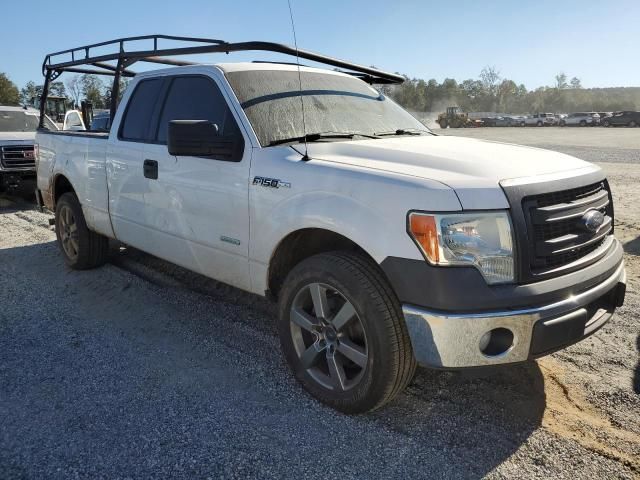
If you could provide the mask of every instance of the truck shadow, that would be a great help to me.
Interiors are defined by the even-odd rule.
[[[221,284],[135,250],[114,248],[110,267],[87,272],[72,272],[64,267],[54,242],[33,245],[0,250],[0,278],[4,269],[19,269],[30,277],[35,293],[29,301],[47,308],[47,317],[25,314],[4,335],[17,335],[12,345],[31,342],[35,332],[47,340],[34,343],[69,361],[45,366],[19,358],[15,372],[9,367],[0,376],[14,375],[23,387],[19,393],[32,399],[28,406],[15,406],[21,418],[47,425],[91,416],[97,403],[111,426],[94,434],[99,437],[80,443],[80,438],[68,437],[65,430],[52,429],[46,438],[34,438],[28,424],[20,434],[43,445],[44,450],[68,443],[93,457],[95,445],[119,445],[120,436],[156,438],[158,421],[166,432],[182,431],[190,425],[194,432],[206,431],[210,423],[223,426],[235,445],[265,436],[292,463],[310,472],[318,452],[333,472],[358,472],[362,458],[367,458],[366,472],[379,471],[378,477],[478,478],[486,475],[511,457],[540,426],[546,406],[544,376],[536,363],[457,372],[418,370],[414,383],[390,405],[369,415],[343,416],[311,399],[291,377],[279,352],[273,305],[264,299]],[[58,379],[46,398],[41,395],[39,381],[49,382],[47,369],[56,371]],[[50,406],[61,400],[56,395],[74,399],[72,408],[60,411]],[[194,458],[213,454],[196,442],[189,447]],[[169,463],[183,456],[182,450],[163,450],[164,461]],[[109,382],[127,373],[121,390],[112,390]],[[220,349],[232,351],[237,363],[229,362],[215,352]],[[129,455],[117,449],[100,455]],[[353,448],[358,448],[360,460],[349,456]],[[145,400],[131,405],[130,399],[142,395]],[[251,344],[256,341],[274,345],[267,348]],[[133,279],[121,268],[146,281]],[[188,397],[188,406],[180,403]]]
[[[633,255],[640,256],[640,235],[639,237],[624,244],[623,246],[625,253]]]
[[[33,198],[29,197],[21,196],[10,195],[5,193],[0,193],[0,214],[7,213],[14,213],[20,211],[28,210],[32,210],[36,208],[36,205]]]

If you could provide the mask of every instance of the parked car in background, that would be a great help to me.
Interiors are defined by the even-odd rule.
[[[569,114],[566,118],[561,121],[560,126],[594,126],[599,125],[600,121],[600,117],[598,113],[590,112],[578,112]]]
[[[525,126],[536,126],[540,127],[545,126],[551,126],[556,124],[556,120],[553,113],[539,113],[525,117]]]
[[[519,127],[524,127],[525,125],[525,117],[523,116],[512,116],[510,117],[512,120],[512,125],[510,126]]]
[[[496,125],[496,118],[494,117],[484,117],[479,120],[482,122],[482,126],[487,127],[495,127]]]
[[[99,111],[95,113],[91,122],[90,127],[90,131],[108,131],[110,124],[110,113],[107,109],[103,111]]]
[[[557,125],[561,125],[563,120],[567,117],[567,114],[556,114],[555,117],[555,124]]]
[[[35,133],[39,123],[39,111],[32,108],[22,107],[0,106],[0,192],[7,191],[32,194],[35,189],[36,181],[36,167],[35,163],[36,155],[34,144]],[[57,127],[49,117],[45,117],[45,124],[49,130],[56,131]]]
[[[516,121],[516,120],[511,117],[507,116],[500,116],[495,118],[494,119],[494,125],[492,126],[499,127],[509,127],[513,126]]]
[[[637,127],[640,123],[640,112],[634,111],[625,111],[621,112],[615,112],[611,117],[606,117],[602,123],[604,127],[615,126],[620,126]]]

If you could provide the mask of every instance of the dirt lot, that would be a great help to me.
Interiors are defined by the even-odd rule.
[[[625,244],[629,289],[626,304],[609,324],[586,341],[534,363],[487,371],[459,372],[419,371],[413,385],[388,408],[366,416],[348,417],[326,408],[309,398],[290,377],[279,350],[272,306],[264,300],[217,283],[133,250],[115,250],[110,264],[96,271],[74,272],[64,267],[46,216],[27,204],[0,199],[0,478],[131,478],[135,477],[240,478],[508,478],[640,478],[640,234],[640,129],[505,129],[447,130],[446,134],[465,135],[551,148],[600,162],[609,175],[616,202],[616,233]]]

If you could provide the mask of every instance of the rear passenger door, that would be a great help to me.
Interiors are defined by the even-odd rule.
[[[157,178],[148,179],[148,191],[145,195],[145,215],[154,254],[207,276],[244,289],[249,289],[248,249],[249,237],[248,189],[251,150],[249,140],[240,127],[239,119],[231,108],[223,88],[211,77],[204,75],[165,76],[164,91],[152,140],[144,146],[143,163],[157,170]],[[238,136],[244,144],[243,153],[232,161],[211,157],[175,156],[169,154],[167,148],[168,125],[171,120],[207,120],[218,125],[220,134]]]

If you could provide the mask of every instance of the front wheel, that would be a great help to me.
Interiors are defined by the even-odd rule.
[[[637,125],[636,121],[633,120],[629,122],[628,126],[633,128],[636,127],[637,127]]]
[[[98,267],[106,262],[108,255],[109,243],[107,238],[88,229],[80,204],[75,194],[69,192],[62,195],[57,201],[55,211],[55,223],[57,239],[66,264],[73,269],[81,270]]]
[[[604,120],[602,123],[603,126],[606,127],[610,127],[610,121],[608,120]]]
[[[399,302],[377,266],[365,257],[349,252],[333,252],[313,256],[300,263],[289,273],[279,297],[279,334],[285,357],[297,380],[317,399],[344,413],[364,413],[380,407],[390,401],[408,385],[414,375],[416,364]]]
[[[539,121],[537,123],[538,128],[539,127],[543,127],[543,122]]]
[[[440,123],[440,128],[445,129],[448,127],[447,121],[445,120],[441,120]]]

